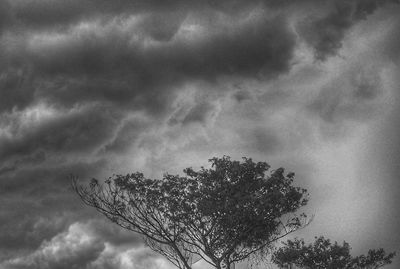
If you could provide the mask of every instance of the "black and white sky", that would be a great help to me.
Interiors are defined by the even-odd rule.
[[[296,235],[308,239],[322,235],[341,242],[345,240],[352,245],[354,254],[364,253],[370,248],[382,247],[389,251],[400,251],[400,163],[400,6],[398,1],[372,0],[69,0],[0,0],[0,268],[9,269],[173,269],[171,265],[145,248],[140,238],[111,224],[91,208],[86,208],[71,190],[68,175],[75,174],[83,180],[95,177],[103,179],[113,174],[142,171],[149,177],[160,178],[164,172],[181,173],[183,168],[206,166],[210,157],[227,155],[238,160],[244,156],[295,172],[297,185],[308,189],[311,200],[305,211],[315,215],[313,223]],[[400,259],[396,258],[388,269],[400,268]]]

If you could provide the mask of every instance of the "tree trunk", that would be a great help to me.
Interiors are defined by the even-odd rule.
[[[223,269],[230,269],[235,268],[231,266],[234,265],[228,260],[230,259],[224,259],[226,260],[222,262],[220,268]]]
[[[172,246],[179,258],[183,263],[184,267],[187,269],[193,269],[190,267],[192,266],[188,264],[188,260],[184,256],[179,249],[175,244],[170,245]]]

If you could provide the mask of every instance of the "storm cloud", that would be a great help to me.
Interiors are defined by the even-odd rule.
[[[348,240],[358,251],[381,246],[393,251],[399,248],[400,237],[395,230],[398,220],[383,216],[381,212],[392,212],[397,191],[388,194],[384,190],[396,190],[400,184],[394,179],[399,152],[397,145],[399,129],[396,116],[399,105],[399,12],[398,1],[351,0],[329,1],[224,0],[220,1],[146,0],[66,0],[0,0],[0,267],[8,269],[37,268],[115,269],[134,268],[173,268],[165,260],[149,251],[139,237],[100,219],[96,212],[84,206],[70,188],[71,174],[85,181],[93,177],[102,179],[114,174],[142,171],[149,177],[160,177],[164,172],[181,173],[183,168],[207,165],[207,160],[214,156],[229,155],[236,159],[246,156],[297,172],[296,184],[309,189],[311,196],[309,211],[317,216],[304,237],[320,232],[339,241]],[[364,236],[374,230],[381,219],[384,224],[380,236],[386,240]],[[371,177],[380,169],[387,169],[384,177]],[[335,226],[330,222],[341,216],[344,224]],[[365,178],[364,187],[359,187],[361,177]],[[381,150],[372,150],[378,144]],[[367,213],[369,207],[374,213]]]
[[[320,14],[325,12],[320,10],[319,12],[305,19],[299,24],[299,29],[305,40],[310,46],[314,48],[314,54],[316,59],[321,60],[325,60],[326,58],[337,54],[342,46],[343,39],[350,28],[359,21],[367,19],[369,15],[373,14],[375,10],[389,2],[396,3],[396,0],[390,1],[378,1],[374,0],[360,1],[348,1],[333,1],[326,3],[332,7],[326,14],[321,17]]]

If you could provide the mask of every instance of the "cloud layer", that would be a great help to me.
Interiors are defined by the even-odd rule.
[[[219,1],[143,0],[79,0],[58,1],[50,0],[0,0],[0,268],[166,268],[170,265],[144,248],[141,239],[98,220],[96,212],[84,207],[70,188],[68,177],[71,173],[85,180],[92,177],[105,178],[114,173],[142,171],[149,177],[160,177],[164,172],[179,173],[184,167],[205,165],[208,158],[226,154],[236,158],[245,156],[268,161],[274,166],[286,166],[298,174],[298,184],[309,189],[314,199],[308,209],[328,218],[317,220],[314,229],[343,240],[356,240],[352,245],[363,249],[376,239],[357,241],[362,236],[328,226],[329,216],[345,215],[350,226],[356,224],[355,217],[365,214],[365,205],[377,204],[390,211],[396,193],[373,192],[381,187],[386,190],[399,188],[392,172],[378,182],[371,180],[358,190],[359,170],[365,175],[371,174],[371,163],[381,163],[380,169],[390,163],[389,171],[396,171],[397,150],[387,145],[392,155],[388,163],[385,154],[370,149],[382,139],[397,142],[398,127],[393,120],[398,103],[399,26],[397,1],[350,0],[324,1],[225,0]],[[378,217],[369,214],[362,229],[369,233]],[[397,221],[388,218],[387,232],[381,236],[388,239]],[[399,247],[397,234],[381,246]],[[367,193],[376,200],[364,201],[359,197]],[[346,213],[347,203],[354,203],[353,213]],[[319,226],[329,227],[324,232]],[[380,201],[386,195],[386,203]]]

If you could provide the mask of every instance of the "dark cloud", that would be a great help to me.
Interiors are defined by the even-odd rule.
[[[232,33],[228,33],[218,32],[202,44],[187,48],[183,50],[183,54],[177,59],[181,59],[176,65],[176,69],[180,70],[188,75],[192,75],[213,79],[219,75],[253,76],[277,74],[288,71],[290,67],[290,62],[295,43],[293,34],[289,29],[286,21],[281,18],[277,18],[272,20],[262,20],[253,24],[240,27]]]
[[[180,27],[187,15],[187,12],[182,11],[178,11],[172,12],[173,11],[152,14],[146,17],[141,23],[141,27],[139,26],[145,35],[150,36],[153,40],[161,42],[166,42],[171,40],[178,31]]]
[[[41,0],[30,0],[28,1],[13,1],[13,11],[15,19],[29,27],[57,27],[75,22],[83,17],[83,15],[92,13],[91,9],[93,10],[94,6],[89,5],[91,1],[76,1],[72,0],[57,2],[49,0],[39,1]]]
[[[62,1],[40,0],[0,0],[0,267],[8,269],[27,268],[69,268],[86,269],[123,268],[122,260],[139,268],[165,268],[164,264],[142,246],[142,242],[138,236],[98,219],[97,211],[84,207],[70,187],[68,175],[72,173],[85,180],[94,177],[102,179],[114,173],[141,170],[158,177],[164,172],[202,164],[210,157],[225,154],[282,160],[289,165],[294,158],[289,154],[311,156],[308,147],[315,139],[314,123],[337,130],[348,122],[369,122],[382,104],[387,77],[382,73],[387,67],[363,58],[345,68],[337,67],[330,69],[329,57],[337,54],[353,25],[370,20],[372,14],[388,1],[333,1],[223,0],[219,1],[203,0],[70,0]],[[390,40],[383,44],[382,53],[394,63],[398,56],[398,30],[393,28]],[[319,65],[305,66],[312,62],[299,44],[299,40],[304,40],[308,46],[305,50],[313,49]],[[312,168],[302,164],[298,174],[312,177]],[[386,11],[388,18],[395,18],[397,14]],[[298,18],[310,17],[298,25]]]
[[[374,0],[355,0],[353,1],[342,0],[327,2],[332,6],[330,11],[324,16],[320,17],[310,17],[303,21],[299,26],[299,30],[306,43],[314,48],[315,58],[319,60],[325,60],[327,57],[337,55],[338,52],[342,45],[343,40],[347,32],[354,24],[372,14],[381,6],[388,2],[397,3],[399,2],[395,0],[380,1]]]
[[[14,165],[10,166],[7,166],[0,168],[0,176],[5,173],[6,173],[16,170],[16,166]]]
[[[155,11],[158,12],[168,11],[185,7],[182,1],[142,1],[116,0],[112,2],[105,0],[98,0],[94,1],[90,0],[71,0],[56,2],[49,0],[29,0],[27,1],[12,1],[12,12],[17,24],[33,29],[61,29],[84,21],[88,21],[99,18],[105,21],[112,19],[116,16],[125,15],[146,13]]]
[[[398,5],[397,8],[394,8],[388,12],[387,17],[392,18],[396,18],[389,21],[393,27],[390,28],[388,27],[387,39],[383,40],[381,46],[382,52],[387,56],[389,60],[393,62],[394,64],[399,65],[400,59],[400,46],[397,45],[400,44],[400,21],[399,17],[395,16],[393,16],[393,14],[397,14],[400,12],[400,8]]]
[[[65,42],[53,46],[40,48],[36,51],[31,52],[31,59],[38,70],[53,75],[57,74],[75,76],[80,79],[82,73],[88,75],[100,75],[107,74],[107,79],[116,83],[99,92],[108,95],[107,88],[114,86],[119,96],[124,97],[135,96],[160,83],[165,88],[168,84],[179,85],[178,83],[189,79],[203,79],[211,81],[222,75],[257,76],[263,73],[267,75],[288,71],[294,45],[294,36],[283,19],[277,18],[270,20],[262,20],[223,32],[210,30],[211,34],[194,42],[184,37],[173,42],[152,46],[147,46],[140,40],[131,42],[125,32],[115,33],[110,29],[102,35],[97,35],[91,32],[67,36]],[[118,82],[124,86],[121,93],[118,89]],[[46,50],[46,54],[41,53],[42,48]],[[99,79],[100,84],[104,81]],[[125,80],[126,84],[122,84]]]
[[[337,51],[341,48],[345,32],[353,24],[350,17],[351,13],[351,9],[346,6],[342,6],[338,4],[335,8],[335,11],[320,19],[307,19],[300,27],[300,31],[307,43],[313,47],[315,51],[315,57],[320,60],[325,60],[326,57],[336,55]]]
[[[294,35],[289,26],[287,19],[281,16],[267,16],[266,10],[248,11],[233,26],[220,19],[214,8],[209,11],[213,15],[208,18],[192,12],[189,16],[184,10],[172,11],[161,8],[137,17],[123,16],[117,12],[114,19],[81,21],[84,24],[71,24],[66,28],[58,28],[46,31],[40,25],[35,31],[27,29],[24,37],[13,40],[22,44],[20,53],[8,55],[10,61],[17,57],[16,63],[2,72],[0,79],[3,97],[0,102],[3,126],[8,130],[6,135],[0,135],[0,158],[3,162],[2,173],[9,172],[25,163],[29,164],[37,152],[44,152],[42,162],[53,154],[91,154],[97,150],[116,151],[126,147],[121,144],[134,143],[135,135],[143,132],[147,127],[141,125],[120,127],[128,111],[142,111],[156,118],[167,118],[175,97],[187,83],[201,80],[217,86],[219,78],[228,76],[269,79],[290,70],[295,41]],[[30,27],[40,24],[56,25],[55,19],[63,21],[82,20],[75,11],[77,4],[73,1],[53,6],[48,2],[31,1],[27,3],[17,2],[12,6],[18,20],[36,21]],[[191,122],[204,122],[212,116],[215,110],[214,104],[203,102],[186,110],[179,120],[185,125]],[[245,19],[251,12],[255,12],[251,19]],[[47,7],[41,16],[42,4]],[[38,119],[28,114],[39,114]],[[84,13],[86,4],[81,7]],[[4,47],[11,45],[5,42]],[[19,26],[22,33],[24,28]],[[233,19],[228,12],[229,19]]]
[[[7,215],[3,217],[1,227],[2,229],[0,249],[3,255],[12,257],[22,252],[31,250],[36,248],[45,240],[50,239],[68,226],[75,217],[69,213],[64,212],[62,213],[52,212],[51,216],[41,216],[39,211],[36,215],[28,214],[21,215],[15,213],[4,211]],[[19,203],[25,207],[15,207],[14,210],[33,209],[30,202],[25,201]],[[67,219],[73,217],[70,221]],[[11,222],[10,218],[14,218]]]
[[[12,9],[15,19],[25,26],[36,28],[51,28],[70,25],[89,20],[99,18],[106,20],[111,19],[115,16],[122,15],[139,14],[155,12],[169,12],[175,10],[188,10],[192,3],[195,9],[208,4],[205,1],[199,1],[201,4],[195,5],[196,1],[191,1],[171,0],[164,1],[154,0],[116,0],[112,2],[105,0],[71,0],[56,2],[49,0],[35,0],[21,1],[17,0],[12,2]]]
[[[258,151],[268,155],[273,153],[274,152],[281,146],[281,142],[283,142],[270,130],[268,130],[264,128],[257,128],[253,130],[252,135],[253,143],[252,145],[255,151]]]
[[[51,28],[69,25],[84,20],[88,20],[100,17],[106,20],[118,15],[158,13],[180,12],[207,11],[214,10],[233,15],[256,6],[261,6],[264,4],[270,7],[278,7],[290,4],[291,0],[285,1],[267,0],[269,1],[255,0],[222,0],[218,1],[208,0],[184,0],[115,0],[112,2],[105,0],[98,0],[94,1],[90,0],[70,0],[58,2],[54,2],[50,0],[34,0],[22,1],[12,1],[12,11],[16,20],[28,27],[41,28]],[[169,19],[166,24],[172,23]]]
[[[9,111],[13,108],[22,109],[40,100],[68,107],[87,102],[112,102],[119,106],[136,110],[143,109],[151,113],[162,113],[168,105],[168,98],[185,83],[195,80],[202,80],[214,83],[222,76],[235,76],[255,78],[270,78],[286,72],[290,69],[295,40],[294,35],[284,17],[265,16],[261,8],[253,20],[245,19],[247,15],[233,25],[226,24],[214,11],[210,11],[213,16],[209,19],[193,12],[189,14],[183,11],[159,11],[134,17],[120,16],[103,22],[99,20],[88,21],[80,25],[72,25],[66,29],[29,31],[24,37],[12,39],[19,51],[7,55],[8,62],[15,62],[12,69],[5,69],[0,78],[6,97],[0,103],[0,110]],[[10,50],[11,44],[5,43],[4,48]],[[25,33],[23,28],[17,31]],[[46,0],[40,5],[46,5]]]
[[[106,107],[95,106],[87,108],[77,108],[76,111],[54,117],[51,112],[47,119],[43,119],[32,126],[30,121],[37,119],[22,116],[21,122],[15,124],[8,136],[0,139],[0,160],[4,161],[13,157],[20,157],[32,154],[39,150],[50,152],[89,152],[98,148],[104,141],[112,136],[114,132],[120,117],[119,115]],[[41,111],[36,111],[40,115]]]
[[[10,111],[13,109],[20,109],[25,107],[31,102],[34,97],[34,91],[32,83],[32,78],[29,72],[26,68],[9,68],[8,70],[0,71],[0,86],[2,98],[0,100],[0,111]]]
[[[8,26],[11,17],[10,14],[10,6],[7,0],[1,0],[0,3],[0,36],[5,28]]]
[[[86,179],[95,176],[99,176],[106,166],[104,161],[90,162],[69,162],[60,160],[58,165],[53,166],[50,164],[34,167],[26,168],[17,167],[14,171],[0,175],[0,230],[3,231],[0,235],[0,252],[12,255],[16,255],[22,250],[31,250],[37,248],[44,240],[48,240],[79,219],[82,220],[90,218],[96,213],[86,209],[79,200],[76,199],[76,194],[71,190],[69,174],[73,173],[81,178]]]
[[[239,90],[233,94],[233,98],[238,102],[239,102],[239,103],[244,101],[247,100],[251,99],[251,94],[247,91],[243,90]]]
[[[40,150],[38,151],[37,151],[22,157],[14,159],[10,158],[1,165],[0,171],[0,175],[8,173],[13,171],[26,165],[38,165],[42,163],[46,160],[46,154],[44,151]]]

